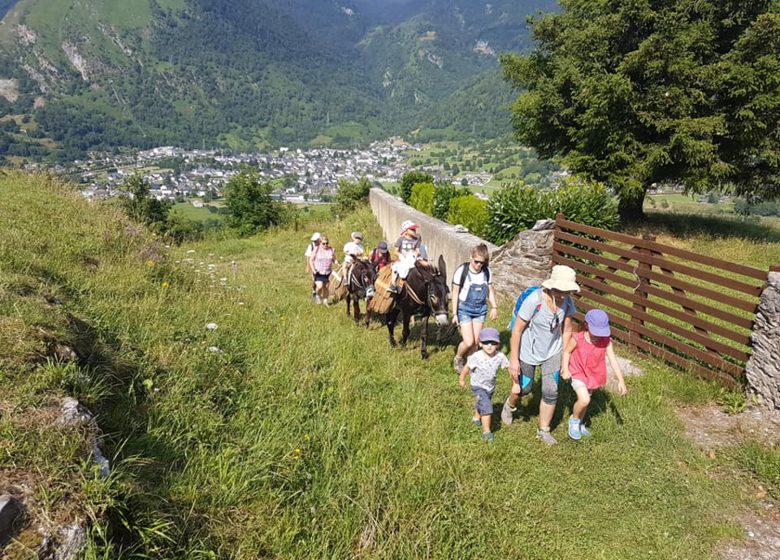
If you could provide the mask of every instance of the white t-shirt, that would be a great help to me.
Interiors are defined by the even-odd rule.
[[[362,256],[364,253],[364,247],[360,244],[354,241],[350,241],[345,244],[343,250],[345,255],[349,255]]]
[[[510,366],[506,355],[499,351],[490,358],[483,350],[479,350],[467,358],[467,365],[469,366],[471,378],[471,386],[481,388],[491,393],[495,390],[496,385],[497,371],[500,369],[506,369]]]
[[[467,295],[470,287],[472,283],[478,285],[485,284],[485,278],[486,276],[483,270],[475,273],[470,268],[464,281],[464,285],[460,286],[460,290],[458,300],[461,301],[466,301]],[[463,271],[463,267],[469,265],[463,264],[457,268],[454,274],[452,284],[459,285]],[[492,274],[491,276],[488,285],[492,285]]]

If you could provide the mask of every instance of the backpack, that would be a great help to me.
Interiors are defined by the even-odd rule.
[[[511,320],[508,326],[511,333],[520,309],[524,301],[533,293],[537,292],[542,286],[531,286],[527,288],[517,297],[513,311]],[[539,303],[534,307],[533,315],[536,315],[541,310],[542,304],[542,300],[540,296]]]
[[[462,288],[469,272],[469,262],[462,263],[462,271],[459,286]],[[490,271],[488,266],[483,266],[482,271],[485,275],[485,283],[489,285],[490,279]]]

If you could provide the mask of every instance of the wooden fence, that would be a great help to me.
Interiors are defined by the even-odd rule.
[[[761,292],[769,272],[657,243],[654,236],[634,237],[569,221],[559,214],[556,220],[552,263],[567,265],[576,269],[581,292],[576,296],[578,311],[574,318],[581,322],[586,311],[597,306],[609,312],[614,337],[635,350],[644,351],[693,373],[715,379],[728,386],[737,386],[743,378],[745,365],[750,355],[750,336]]]

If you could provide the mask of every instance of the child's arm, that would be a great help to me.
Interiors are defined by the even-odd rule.
[[[562,357],[561,374],[562,379],[566,380],[571,379],[571,373],[569,369],[569,364],[571,355],[576,347],[577,343],[575,338],[571,337],[568,342],[568,343],[564,349]]]
[[[459,383],[461,387],[465,387],[466,383],[465,384],[465,379],[467,375],[470,375],[470,369],[468,365],[464,365],[459,377]]]
[[[611,341],[607,348],[607,356],[613,371],[618,379],[618,391],[620,395],[624,395],[627,393],[627,389],[621,369],[614,352],[613,345]]]

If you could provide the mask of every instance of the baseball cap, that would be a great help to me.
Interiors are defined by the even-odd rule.
[[[351,233],[351,237],[354,239],[356,239],[363,240],[363,236],[362,232],[356,231]]]
[[[500,338],[499,333],[495,328],[485,328],[481,330],[479,338],[481,342],[500,342]]]
[[[378,250],[382,252],[386,252],[388,250],[388,246],[386,241],[381,241],[378,245]]]
[[[402,223],[401,228],[401,232],[405,231],[409,229],[416,230],[419,226],[411,220],[407,220]]]
[[[318,240],[321,238],[321,234],[318,232],[314,232],[316,233],[313,233],[310,239],[313,242]]]
[[[611,331],[609,321],[609,317],[605,311],[598,309],[592,309],[586,313],[584,318],[590,333],[595,336],[603,337],[607,337],[611,335]]]

